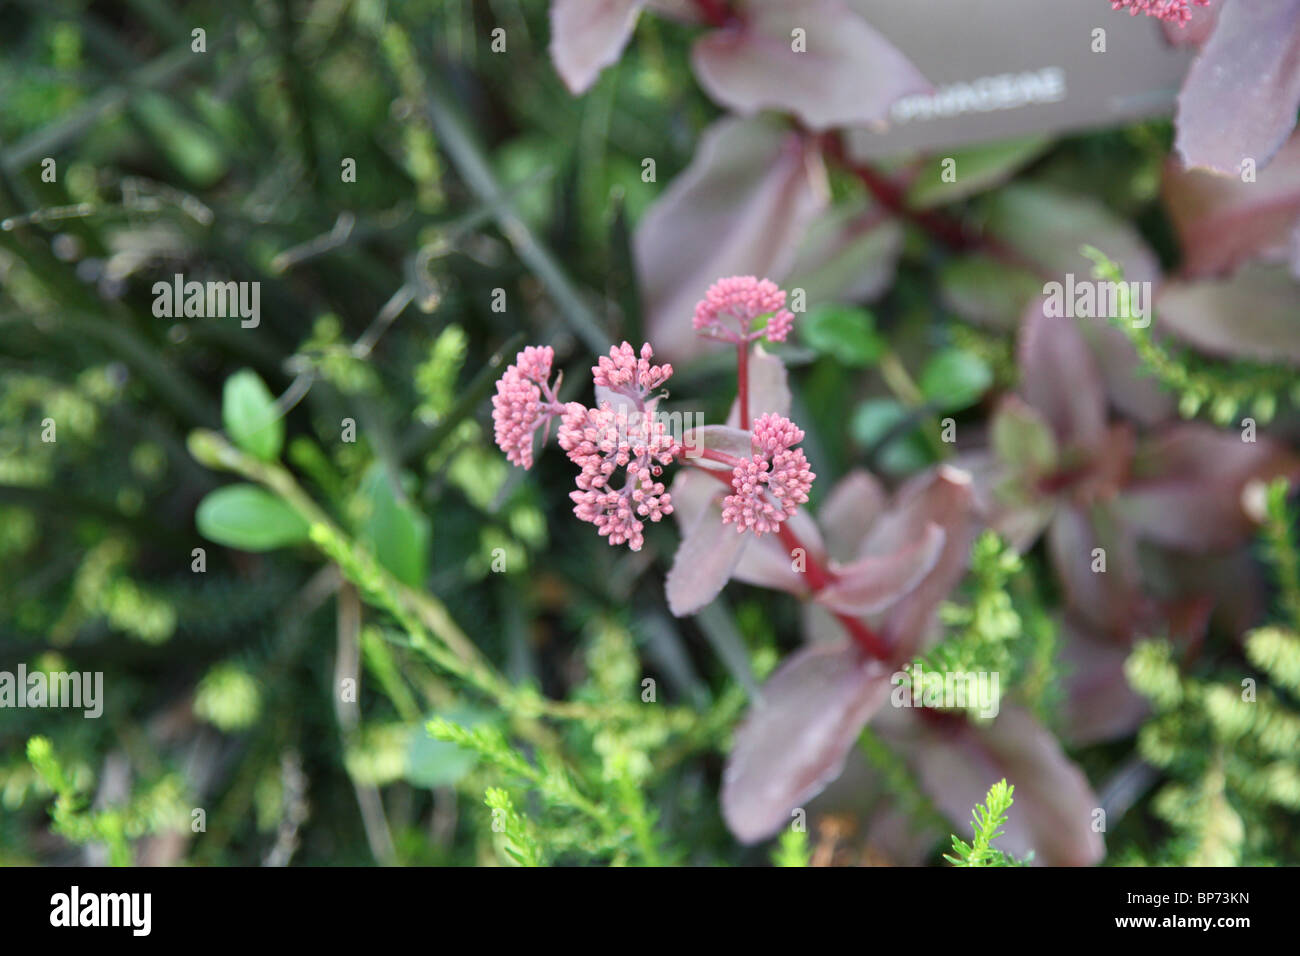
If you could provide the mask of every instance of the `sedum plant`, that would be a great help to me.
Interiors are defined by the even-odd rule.
[[[880,164],[862,151],[862,132],[934,85],[858,0],[623,0],[593,18],[591,0],[321,4],[305,19],[264,3],[194,1],[209,47],[196,56],[185,23],[147,2],[106,20],[99,4],[25,5],[6,21],[0,165],[0,701],[13,660],[33,671],[105,670],[104,720],[6,706],[0,734],[0,863],[664,865],[894,863],[1295,863],[1297,650],[1296,423],[1297,0],[1089,0],[1097,23],[1194,49],[1176,115],[1108,130],[965,146]],[[148,293],[180,273],[260,287],[261,324],[157,313]],[[1132,286],[1153,313],[1076,319],[1042,307],[1050,286]]]
[[[542,348],[525,348],[499,381],[493,407],[498,444],[513,463],[527,468],[533,464],[533,436],[559,418],[558,443],[578,470],[573,512],[612,544],[641,548],[645,526],[671,512],[682,528],[682,539],[664,583],[670,609],[679,616],[699,612],[733,579],[790,592],[831,620],[839,635],[792,653],[766,682],[737,734],[724,771],[720,804],[728,825],[742,841],[753,842],[773,835],[840,773],[861,732],[888,702],[891,673],[933,643],[938,608],[965,573],[977,519],[971,477],[958,469],[942,465],[915,477],[889,501],[872,475],[857,472],[829,494],[825,532],[805,510],[814,476],[798,444],[804,433],[787,418],[791,400],[782,363],[757,344],[760,338],[783,341],[794,324],[783,294],[770,280],[736,277],[717,281],[693,311],[696,334],[735,346],[737,395],[726,424],[702,424],[673,435],[666,419],[655,413],[672,368],[652,365],[653,347],[616,346],[592,368],[596,407],[557,401],[550,380],[551,352]],[[1029,750],[1042,801],[1053,806],[1051,833],[1017,836],[1040,842],[1044,856],[1056,862],[1092,862],[1100,856],[1101,844],[1089,827],[1087,809],[1093,800],[1085,781],[1059,750],[1050,745]],[[932,756],[988,745],[982,738],[992,733],[1013,760],[1027,738],[1050,739],[1028,713],[1017,710],[989,727],[965,726],[964,719],[921,708],[901,733],[937,736],[933,746],[910,744]],[[679,467],[670,492],[659,479],[668,465]]]

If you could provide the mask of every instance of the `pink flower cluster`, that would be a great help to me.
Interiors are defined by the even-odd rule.
[[[595,525],[602,536],[607,536],[611,545],[627,544],[635,552],[643,546],[644,519],[656,522],[672,511],[671,496],[659,480],[663,467],[672,461],[678,447],[662,421],[651,411],[615,407],[603,401],[598,409],[589,409],[576,402],[568,405],[558,435],[560,446],[580,469],[576,482],[578,490],[570,493],[577,518]],[[622,488],[615,489],[610,483],[621,468],[626,475]]]
[[[541,424],[562,413],[565,409],[558,402],[549,381],[553,360],[553,350],[550,346],[539,347],[529,346],[517,354],[515,364],[510,365],[497,383],[496,392],[492,399],[495,440],[512,464],[528,469],[533,465],[533,434]]]
[[[1140,13],[1165,21],[1185,24],[1192,16],[1188,3],[1194,3],[1200,6],[1209,6],[1209,0],[1111,0],[1113,10],[1128,9],[1130,15],[1136,16]]]
[[[627,544],[634,552],[643,548],[645,521],[657,522],[673,511],[672,498],[661,479],[663,469],[684,452],[663,418],[656,413],[657,392],[672,375],[671,365],[653,365],[653,348],[645,343],[639,351],[623,341],[591,368],[599,405],[592,409],[578,402],[560,404],[550,383],[554,351],[549,347],[527,347],[499,380],[493,401],[496,441],[512,463],[527,468],[533,464],[532,435],[543,423],[559,417],[558,443],[579,470],[571,496],[578,519],[593,524],[611,545]],[[814,478],[803,451],[795,447],[805,434],[787,418],[769,413],[756,419],[751,434],[752,458],[738,459],[725,454],[720,460],[732,466],[731,493],[724,499],[722,521],[759,535],[776,531],[807,499]],[[723,279],[710,290],[713,298],[697,307],[697,323],[711,312],[715,323],[723,313],[736,319],[744,336],[753,318],[767,313],[783,339],[793,318],[783,307],[786,295],[769,282],[747,278]],[[733,341],[743,344],[764,333],[760,332]]]
[[[672,366],[668,364],[657,366],[650,364],[654,352],[648,343],[643,344],[639,356],[625,340],[619,347],[611,347],[609,357],[602,356],[592,370],[594,384],[625,395],[640,404],[672,375]]]
[[[792,328],[793,316],[785,307],[786,293],[768,279],[760,280],[753,276],[739,276],[720,279],[707,290],[705,298],[697,304],[693,319],[694,328],[698,334],[736,343],[748,342],[763,336],[774,342],[784,341]],[[764,315],[771,315],[765,329],[751,331],[752,322]],[[729,319],[733,321],[735,328],[723,323]]]
[[[788,419],[769,412],[756,420],[752,432],[753,457],[734,466],[731,482],[734,493],[723,499],[722,523],[735,523],[738,532],[752,530],[759,535],[777,530],[780,524],[795,513],[800,505],[807,502],[814,475],[802,450],[792,447],[804,439],[804,432]]]

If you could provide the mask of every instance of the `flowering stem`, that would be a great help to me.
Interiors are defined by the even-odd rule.
[[[743,463],[742,459],[714,449],[703,448],[699,450],[698,458],[699,457],[728,465],[733,468]],[[723,479],[729,483],[729,479],[725,478]],[[716,472],[711,473],[720,474]]]
[[[739,413],[739,427],[744,430],[748,430],[751,425],[749,414],[748,375],[748,364],[749,350],[747,341],[743,340],[737,344],[737,369]]]
[[[797,549],[805,558],[805,571],[811,592],[816,593],[833,583],[834,576],[829,570],[821,566],[787,523],[783,522],[779,527],[777,533],[788,551],[794,553]],[[835,612],[835,616],[861,650],[869,656],[878,660],[888,659],[889,651],[883,640],[865,623],[851,615]]]
[[[835,616],[857,644],[859,648],[870,657],[882,661],[887,660],[889,656],[889,650],[879,635],[862,621],[847,614],[836,612]]]
[[[793,553],[797,550],[804,556],[806,577],[810,592],[817,593],[834,582],[834,574],[818,562],[811,552],[786,522],[782,522],[777,529],[778,536],[788,551]],[[862,621],[849,615],[836,612],[835,616],[861,650],[870,657],[879,660],[888,660],[890,653],[887,644],[877,633]],[[703,473],[711,476],[730,487],[730,479],[723,472],[693,466]]]

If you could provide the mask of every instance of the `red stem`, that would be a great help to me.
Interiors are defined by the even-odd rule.
[[[849,615],[835,612],[835,617],[848,632],[861,650],[869,656],[877,660],[884,661],[890,657],[890,650],[877,633],[860,620]]]
[[[783,522],[778,528],[777,533],[784,546],[792,553],[797,549],[805,556],[805,574],[811,591],[815,594],[835,582],[835,576],[831,571],[819,564],[813,555],[787,523]],[[883,661],[891,657],[888,646],[878,634],[862,621],[849,615],[835,612],[835,616],[861,650],[870,657]],[[724,473],[696,466],[698,470],[713,477],[730,487],[730,479]]]
[[[737,369],[739,413],[739,427],[743,430],[750,430],[748,383],[748,360],[749,350],[747,341],[743,340],[737,344]]]
[[[1008,264],[1041,275],[1041,270],[995,237],[971,233],[961,221],[936,212],[912,209],[908,206],[904,189],[898,183],[883,175],[868,164],[855,162],[848,156],[842,135],[836,131],[822,135],[821,140],[825,154],[860,180],[879,204],[893,216],[915,225],[938,241],[958,252],[981,252]]]
[[[805,557],[806,563],[805,572],[809,585],[810,590],[815,593],[820,591],[830,584],[832,576],[828,569],[822,568],[798,537],[789,527],[787,522],[783,522],[778,526],[777,535],[790,553],[799,550]]]
[[[714,461],[731,466],[733,468],[743,463],[741,458],[713,449],[704,448],[699,450],[698,457]]]
[[[694,5],[704,21],[711,26],[720,28],[727,25],[736,17],[726,0],[695,0]]]

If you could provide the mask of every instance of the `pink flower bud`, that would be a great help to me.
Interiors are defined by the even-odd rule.
[[[610,348],[609,357],[601,356],[597,365],[592,368],[594,384],[629,395],[641,402],[652,392],[662,386],[672,374],[672,366],[668,364],[657,366],[651,364],[650,360],[653,356],[653,348],[647,343],[643,344],[639,357],[628,342],[624,341],[620,346]]]
[[[575,480],[578,490],[570,493],[577,518],[595,525],[600,535],[608,537],[610,545],[628,544],[634,552],[643,546],[644,519],[656,522],[672,511],[671,496],[659,480],[664,466],[672,462],[677,445],[663,422],[652,413],[615,407],[604,401],[598,409],[589,409],[576,402],[567,405],[558,434],[560,445],[580,470]],[[621,387],[623,380],[606,378],[601,384],[612,388]],[[620,469],[625,473],[620,489],[613,484]],[[643,351],[642,361],[649,359],[648,346]]]
[[[786,295],[776,284],[767,279],[760,280],[753,276],[737,276],[718,280],[707,291],[704,299],[697,304],[693,320],[694,328],[698,334],[737,343],[750,341],[763,336],[774,342],[784,341],[792,328],[793,316],[785,307]],[[771,315],[766,328],[760,331],[751,331],[752,322],[764,315]]]
[[[738,533],[750,530],[759,535],[775,531],[807,501],[815,474],[809,470],[807,460],[802,450],[792,447],[803,439],[805,433],[787,418],[770,413],[762,416],[755,422],[752,434],[753,457],[733,468],[731,484],[734,492],[723,500],[722,522],[736,524]]]
[[[496,386],[496,393],[492,398],[495,441],[512,464],[528,469],[533,465],[533,435],[537,428],[561,411],[549,382],[553,359],[553,350],[550,346],[539,347],[529,346],[517,354],[515,364],[509,365]]]
[[[1141,13],[1164,21],[1185,24],[1192,16],[1188,3],[1194,3],[1200,6],[1208,6],[1209,0],[1111,0],[1113,10],[1128,9],[1130,15],[1136,16]]]

